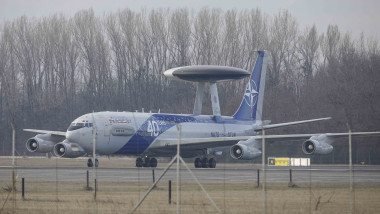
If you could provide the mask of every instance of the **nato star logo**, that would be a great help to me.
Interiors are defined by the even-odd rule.
[[[256,104],[257,100],[258,93],[257,91],[257,87],[254,81],[252,80],[251,80],[248,85],[248,86],[244,95],[244,99],[247,104],[252,108]]]

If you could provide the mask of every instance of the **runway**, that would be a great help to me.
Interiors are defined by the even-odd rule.
[[[290,174],[294,183],[345,183],[349,184],[349,173],[348,166],[322,166],[300,167],[275,167],[271,166],[266,168],[265,173],[267,182],[290,182]],[[258,170],[260,181],[263,179],[263,172],[260,167],[247,164],[237,166],[220,164],[214,169],[199,169],[191,168],[192,171],[201,182],[257,182]],[[19,179],[22,177],[27,180],[48,181],[82,181],[86,179],[87,170],[89,170],[90,179],[94,178],[94,173],[91,168],[83,167],[17,167],[16,174]],[[96,169],[96,176],[98,181],[152,181],[153,173],[152,168],[133,168],[135,167],[124,168],[120,167],[116,168],[100,168]],[[353,172],[353,180],[355,184],[380,184],[380,166],[355,166]],[[10,180],[12,169],[8,166],[0,166],[0,180]],[[175,163],[162,179],[164,180],[176,180],[176,167]],[[184,166],[181,166],[180,175],[182,181],[189,181],[193,180],[190,174]],[[163,171],[164,167],[154,168],[154,170],[156,180]],[[166,164],[159,164],[163,166]]]

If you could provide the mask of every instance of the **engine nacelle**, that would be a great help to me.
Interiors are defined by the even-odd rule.
[[[27,140],[26,145],[26,147],[29,152],[33,152],[44,153],[50,152],[53,150],[55,143],[55,142],[46,139],[50,139],[50,134],[39,134],[34,137]]]
[[[260,156],[262,153],[259,148],[260,148],[260,142],[258,141],[253,137],[245,141],[240,141],[236,144],[231,147],[230,150],[230,154],[232,158],[237,159],[250,160]]]
[[[74,143],[70,143],[66,140],[62,142],[55,145],[54,150],[55,155],[61,157],[70,158],[74,158],[83,156],[85,153],[85,151],[78,145]]]
[[[321,135],[317,136],[314,136],[309,139],[302,144],[302,149],[305,154],[328,154],[332,152],[333,148],[333,146],[331,145],[333,142],[333,140],[325,135]]]

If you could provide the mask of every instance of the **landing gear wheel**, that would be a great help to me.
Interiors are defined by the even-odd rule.
[[[141,157],[137,157],[139,158],[136,158],[136,167],[142,167],[143,165],[143,161]]]
[[[201,162],[202,164],[202,168],[208,168],[209,167],[208,164],[208,160],[205,156],[204,159],[203,157]]]
[[[195,169],[196,168],[202,168],[202,163],[200,158],[196,158],[194,162]]]
[[[214,158],[210,158],[208,162],[209,168],[215,168],[216,166],[216,160]]]
[[[151,166],[150,159],[151,158],[144,158],[143,165],[143,167],[150,167]]]
[[[95,167],[98,167],[99,165],[99,163],[98,159],[95,159]]]
[[[157,159],[155,158],[151,158],[150,162],[150,166],[153,168],[156,168],[157,166]]]
[[[92,159],[88,159],[87,166],[89,167],[93,167],[93,164]]]

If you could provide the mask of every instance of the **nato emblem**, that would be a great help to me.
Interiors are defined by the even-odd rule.
[[[250,106],[251,109],[256,105],[258,98],[257,86],[255,82],[252,80],[250,80],[248,84],[247,88],[244,95],[244,99],[247,105]]]

